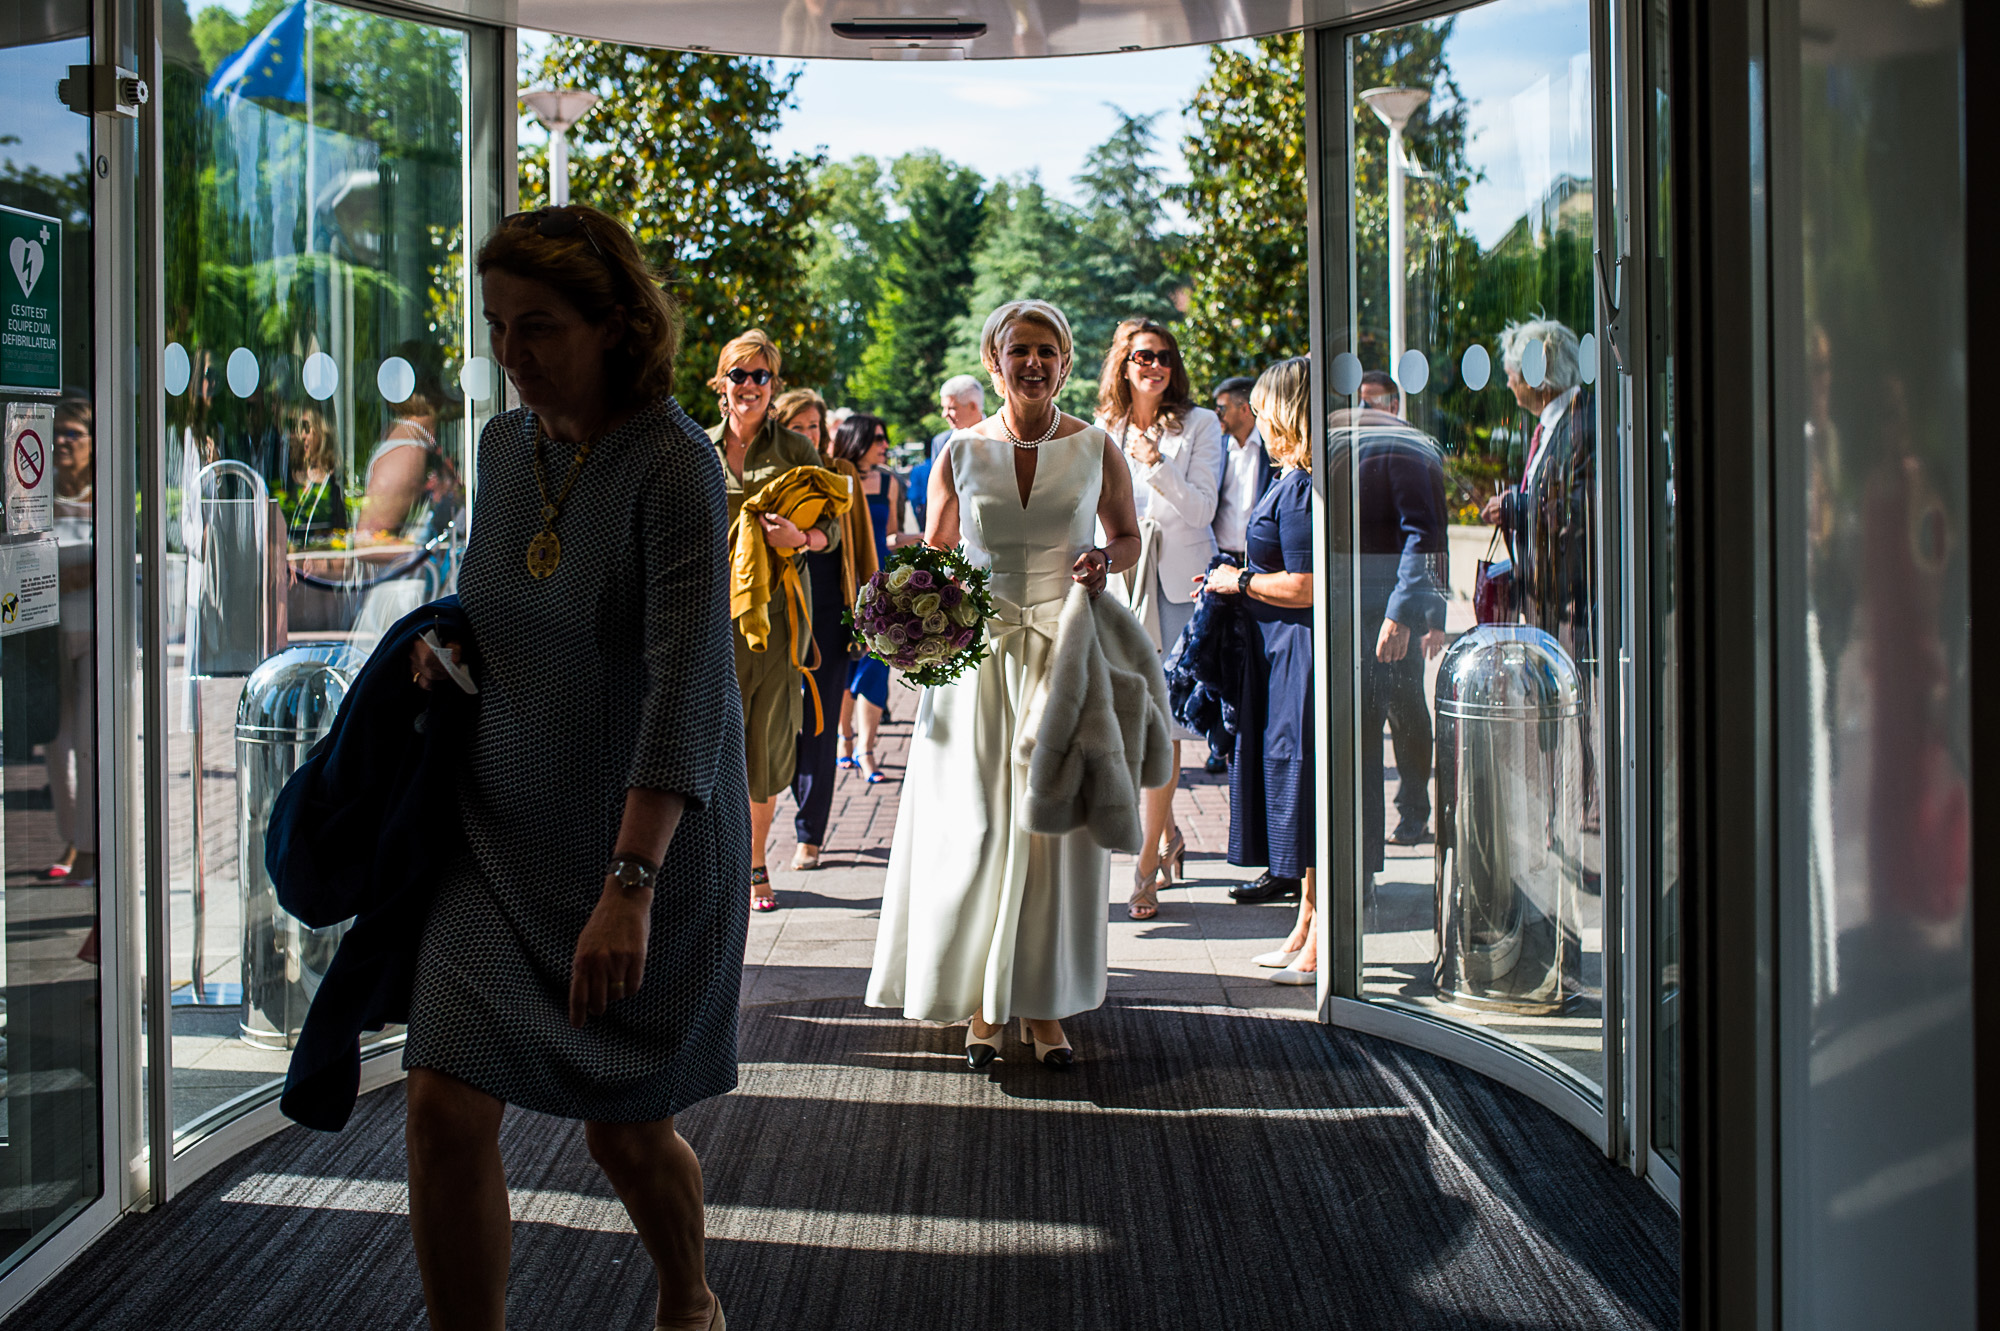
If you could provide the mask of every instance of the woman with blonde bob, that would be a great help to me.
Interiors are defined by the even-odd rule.
[[[1163,658],[1192,617],[1195,603],[1189,580],[1206,568],[1215,551],[1212,527],[1225,460],[1222,426],[1214,411],[1194,404],[1187,372],[1172,332],[1151,320],[1136,318],[1119,323],[1102,367],[1096,421],[1109,435],[1128,465],[1144,544],[1135,584],[1127,590],[1128,603],[1152,632]],[[1136,861],[1127,914],[1143,921],[1158,914],[1158,894],[1184,862],[1185,839],[1172,816],[1183,739],[1206,740],[1176,724],[1173,731],[1173,780],[1144,796],[1144,843]]]
[[[1240,596],[1257,627],[1261,658],[1246,671],[1236,755],[1231,765],[1229,863],[1269,869],[1274,876],[1304,879],[1297,922],[1276,956],[1259,959],[1277,966],[1273,979],[1286,985],[1315,983],[1318,933],[1314,930],[1316,830],[1313,778],[1314,751],[1312,611],[1314,588],[1308,359],[1300,356],[1268,367],[1255,383],[1250,401],[1272,461],[1285,469],[1255,508],[1247,528],[1246,569],[1222,564],[1193,581],[1204,595]]]
[[[1074,363],[1070,326],[1061,311],[1043,301],[1021,301],[996,309],[982,329],[982,360],[1004,402],[998,414],[950,435],[930,475],[927,542],[989,569],[994,615],[987,623],[989,655],[973,672],[925,692],[914,727],[866,1001],[925,1021],[966,1022],[966,1061],[977,1070],[999,1055],[1005,1025],[1019,1015],[1037,1061],[1061,1070],[1074,1059],[1061,1020],[1101,1005],[1107,985],[1106,854],[1083,829],[1058,837],[1028,833],[1020,823],[1026,776],[1016,757],[1030,707],[1050,670],[1058,617],[1073,583],[1099,594],[1111,572],[1131,567],[1140,549],[1128,467],[1101,429],[1060,411],[1057,396]]]
[[[766,863],[767,843],[779,792],[790,787],[796,771],[797,739],[804,717],[803,691],[787,615],[772,613],[765,650],[752,651],[739,623],[735,637],[735,664],[745,723],[745,747],[751,804],[750,904],[752,910],[769,911],[778,907]],[[810,439],[781,425],[771,411],[781,383],[782,353],[765,331],[752,328],[724,345],[708,386],[717,393],[723,419],[707,433],[723,466],[730,521],[734,521],[747,497],[792,468],[823,466],[823,455]],[[766,544],[795,563],[807,607],[813,604],[812,573],[804,556],[837,547],[840,518],[829,510],[816,526],[803,530],[779,514],[759,514]]]
[[[734,1088],[748,837],[740,713],[730,662],[724,475],[701,431],[670,396],[680,312],[621,225],[596,209],[574,206],[511,215],[478,249],[477,268],[493,353],[524,405],[489,422],[479,443],[479,510],[459,572],[460,605],[470,623],[479,708],[464,760],[458,800],[466,851],[440,879],[418,951],[405,1050],[410,1219],[431,1325],[443,1331],[501,1331],[512,1231],[498,1135],[507,1105],[577,1121],[657,1268],[656,1324],[679,1331],[721,1331],[725,1318],[705,1279],[701,1166],[674,1121],[691,1104]],[[415,688],[456,690],[447,665],[420,642],[408,660]]]

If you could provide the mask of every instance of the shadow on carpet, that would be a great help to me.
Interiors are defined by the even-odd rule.
[[[1067,1076],[1035,1065],[1016,1044],[984,1074],[963,1067],[961,1030],[913,1025],[845,999],[751,1007],[742,1018],[742,1088],[681,1118],[707,1169],[710,1279],[740,1331],[993,1331],[1169,1328],[1523,1331],[1528,1328],[1677,1327],[1677,1222],[1668,1207],[1547,1111],[1471,1072],[1384,1041],[1275,1015],[1117,1000],[1068,1026],[1085,1062]],[[154,1213],[129,1217],[4,1324],[7,1329],[420,1328],[427,1324],[407,1230],[401,1086],[367,1096],[338,1138],[294,1128],[245,1152]],[[644,1328],[651,1325],[651,1268],[612,1193],[586,1154],[579,1124],[509,1111],[502,1136],[516,1221],[509,1322],[518,1328]]]

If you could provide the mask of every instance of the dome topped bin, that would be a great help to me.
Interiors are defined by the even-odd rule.
[[[1582,839],[1584,706],[1577,666],[1552,635],[1521,625],[1482,625],[1457,640],[1441,661],[1436,689],[1438,824],[1435,987],[1440,999],[1484,1009],[1530,1014],[1552,1014],[1582,988],[1578,895],[1583,885]]]
[[[236,735],[239,818],[239,871],[242,895],[242,1039],[259,1047],[284,1049],[296,1043],[307,1009],[347,924],[311,930],[282,909],[265,865],[265,840],[274,801],[311,746],[327,733],[361,661],[344,641],[297,644],[266,660],[251,673],[238,708]]]

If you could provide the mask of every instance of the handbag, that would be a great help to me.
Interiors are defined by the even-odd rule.
[[[1478,561],[1473,593],[1475,617],[1479,624],[1502,623],[1512,621],[1514,608],[1514,572],[1510,537],[1507,542],[1508,558],[1494,560],[1495,549],[1503,540],[1503,529],[1496,526],[1485,557]]]

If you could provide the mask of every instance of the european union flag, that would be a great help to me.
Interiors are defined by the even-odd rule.
[[[308,0],[295,0],[239,51],[222,62],[205,90],[209,97],[265,97],[299,103],[307,101],[305,68]]]

